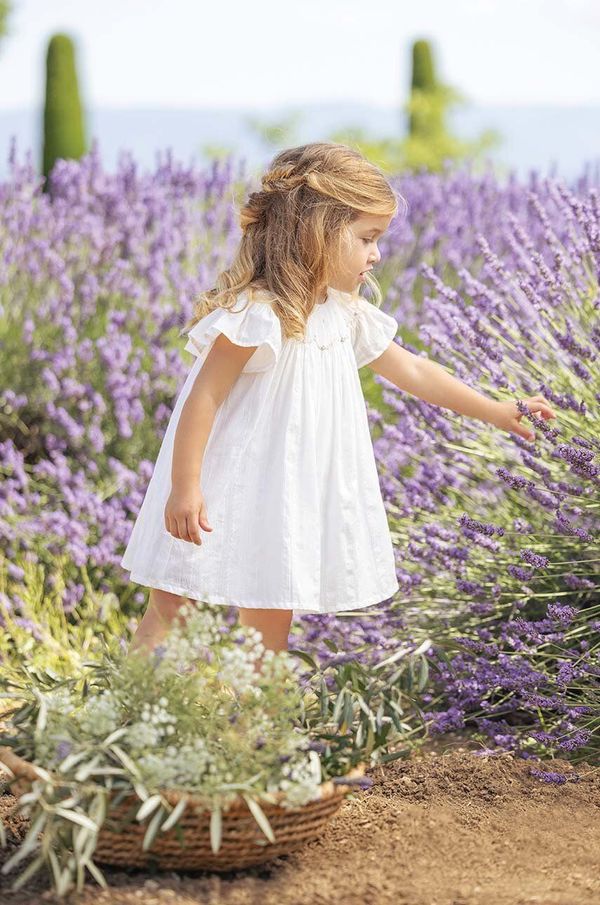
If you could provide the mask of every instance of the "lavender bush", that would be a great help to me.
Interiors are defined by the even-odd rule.
[[[553,429],[537,422],[534,445],[400,393],[364,368],[363,379],[384,496],[396,545],[401,590],[393,601],[342,616],[305,616],[294,625],[298,645],[324,666],[338,656],[357,656],[365,666],[398,650],[399,641],[415,648],[430,636],[431,687],[421,691],[434,728],[471,725],[505,745],[499,716],[518,722],[523,704],[516,695],[495,712],[504,687],[491,650],[457,649],[462,638],[493,645],[499,657],[525,658],[510,620],[541,622],[564,604],[576,611],[565,639],[578,670],[578,705],[589,706],[597,672],[597,464],[597,439],[591,421],[597,406],[598,175],[587,172],[571,187],[533,172],[525,186],[511,176],[503,186],[491,171],[477,176],[464,169],[399,176],[394,184],[409,203],[409,218],[395,222],[383,241],[380,277],[388,308],[398,317],[402,342],[411,350],[434,357],[467,382],[500,399],[542,392],[560,413]],[[52,175],[52,200],[43,193],[30,156],[22,164],[12,146],[9,178],[0,187],[0,366],[3,370],[0,517],[0,656],[41,656],[39,640],[60,631],[66,647],[79,637],[115,639],[131,629],[146,594],[119,569],[120,555],[141,502],[176,394],[191,364],[182,353],[178,330],[190,314],[194,298],[226,264],[239,237],[234,206],[253,185],[241,162],[223,161],[202,172],[180,166],[168,153],[148,175],[124,154],[114,175],[103,171],[97,146],[82,161],[59,161]],[[559,657],[537,635],[527,641],[532,694],[538,667],[540,685],[558,675]],[[541,730],[545,711],[527,712],[529,735]],[[583,725],[583,713],[572,726],[573,738]],[[588,643],[581,666],[577,645]],[[36,569],[45,584],[34,592]]]
[[[548,181],[544,205],[533,191],[527,193],[533,223],[528,231],[510,211],[498,223],[496,242],[513,251],[500,259],[483,235],[475,236],[482,260],[442,277],[425,261],[420,270],[432,289],[423,297],[421,335],[434,357],[465,382],[499,399],[543,394],[560,412],[555,429],[529,414],[537,436],[532,443],[386,388],[382,399],[397,415],[382,423],[377,447],[394,535],[405,565],[400,579],[415,615],[447,650],[462,644],[462,655],[441,666],[439,679],[448,707],[433,715],[433,729],[473,726],[503,746],[522,752],[579,751],[577,757],[597,752],[600,717],[600,666],[598,532],[600,438],[594,428],[600,394],[598,349],[600,345],[598,266],[600,259],[600,222],[597,189],[591,188],[586,199],[577,198],[566,187]]]

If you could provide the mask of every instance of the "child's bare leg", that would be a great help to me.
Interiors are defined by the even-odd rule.
[[[276,651],[288,650],[288,636],[294,610],[284,610],[257,608],[238,608],[239,625],[253,627],[262,633],[262,642],[265,648]],[[256,662],[255,671],[259,671],[262,664],[262,659]]]
[[[152,588],[150,590],[148,606],[132,638],[129,650],[132,651],[142,647],[150,651],[163,640],[177,616],[182,605],[191,601],[188,598],[158,589]],[[183,623],[184,619],[180,618],[179,622]]]

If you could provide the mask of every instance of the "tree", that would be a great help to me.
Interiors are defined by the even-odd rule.
[[[12,12],[12,6],[9,0],[0,0],[0,42],[8,33],[7,22],[9,17]]]
[[[451,106],[466,102],[466,97],[453,87],[442,83],[436,77],[433,56],[428,41],[416,40],[412,48],[412,69],[409,100],[401,107],[408,120],[408,133],[402,138],[392,136],[379,139],[370,136],[359,128],[350,128],[334,133],[331,138],[354,146],[385,171],[392,173],[408,170],[426,169],[432,171],[440,171],[447,160],[459,161],[467,159],[475,161],[487,150],[500,142],[500,135],[494,130],[486,130],[478,137],[470,141],[452,135],[446,127],[446,115]]]
[[[46,60],[46,91],[44,113],[43,176],[47,179],[57,159],[78,159],[86,153],[82,110],[79,93],[75,62],[74,46],[71,38],[64,34],[56,34],[49,41]]]

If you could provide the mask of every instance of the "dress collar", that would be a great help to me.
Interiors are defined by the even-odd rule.
[[[326,301],[322,304],[325,304],[330,298],[343,303],[347,303],[357,298],[358,294],[358,291],[351,292],[342,290],[329,286],[326,287],[327,293]]]

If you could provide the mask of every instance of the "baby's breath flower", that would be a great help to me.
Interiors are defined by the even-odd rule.
[[[118,670],[113,670],[105,688],[92,683],[84,700],[73,688],[62,688],[46,693],[48,716],[47,727],[36,741],[36,756],[47,765],[55,765],[83,745],[92,758],[93,741],[103,742],[116,728],[125,729],[118,742],[134,763],[148,789],[180,788],[210,797],[216,794],[222,802],[228,799],[222,785],[248,781],[252,776],[255,791],[285,791],[287,797],[298,803],[315,795],[320,779],[308,761],[308,756],[317,754],[304,748],[306,736],[289,717],[301,698],[295,660],[284,652],[265,650],[260,632],[253,629],[231,631],[217,612],[190,606],[187,625],[173,627],[161,644],[161,656],[152,660],[151,682],[146,661],[134,658],[123,661]],[[255,669],[256,661],[262,658],[263,667],[259,676]],[[104,749],[99,749],[106,755],[108,764],[116,765]]]

